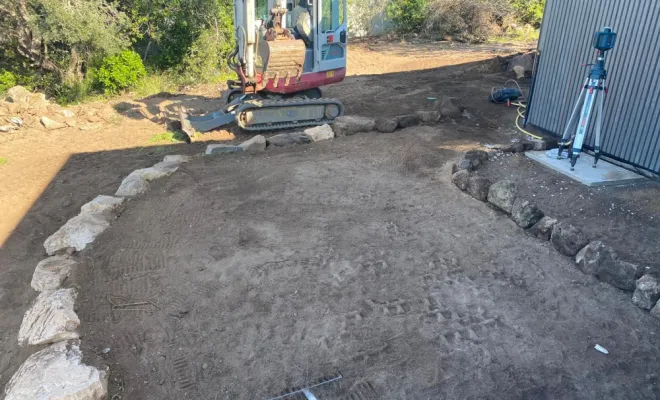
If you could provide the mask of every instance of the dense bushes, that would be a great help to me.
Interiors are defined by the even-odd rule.
[[[129,50],[124,50],[118,54],[104,59],[99,69],[95,74],[95,80],[101,89],[106,93],[116,93],[122,90],[136,86],[140,79],[146,77],[146,70],[140,57],[136,52]]]
[[[393,0],[388,3],[386,11],[387,15],[398,30],[403,33],[418,32],[420,31],[426,19],[427,6],[428,6],[427,0]]]
[[[18,83],[14,74],[8,71],[4,70],[0,70],[0,94],[5,92],[8,89],[16,85]]]

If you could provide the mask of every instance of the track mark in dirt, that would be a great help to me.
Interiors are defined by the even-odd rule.
[[[380,398],[375,388],[371,382],[362,380],[362,381],[356,383],[350,387],[347,393],[339,397],[338,400],[375,400]]]
[[[125,276],[139,276],[140,274],[161,271],[166,269],[171,258],[164,249],[162,250],[133,249],[125,248],[111,255],[108,263],[108,267],[110,274],[113,278],[119,278]]]
[[[176,378],[178,385],[180,389],[185,389],[193,386],[195,382],[194,372],[190,365],[189,360],[185,357],[177,357],[172,361],[172,365],[176,374]]]

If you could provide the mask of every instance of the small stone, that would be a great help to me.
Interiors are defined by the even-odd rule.
[[[103,349],[102,353],[105,354],[106,354],[110,353],[111,349],[111,348],[108,347],[108,348]]]
[[[513,70],[516,75],[516,79],[521,79],[525,77],[525,69],[524,67],[520,65],[517,65],[513,67]]]
[[[477,160],[481,162],[481,163],[485,163],[489,158],[489,156],[487,152],[482,150],[470,150],[465,153],[465,154],[463,158],[470,160]]]
[[[26,312],[21,325],[18,336],[18,341],[20,346],[31,345],[39,345],[57,342],[72,339],[76,339],[79,337],[78,328],[80,324],[80,320],[74,311],[74,302],[77,295],[75,289],[60,289],[53,292],[42,292]]]
[[[487,201],[488,192],[491,182],[487,178],[475,176],[471,176],[468,180],[467,191],[471,196],[478,200],[485,202]]]
[[[463,111],[465,108],[462,103],[460,99],[452,97],[446,97],[436,102],[436,108],[440,113],[443,118],[457,119],[461,119],[463,115]]]
[[[257,135],[252,138],[248,140],[243,142],[239,145],[244,151],[253,153],[258,152],[262,152],[266,150],[266,138],[262,135]]]
[[[208,364],[207,363],[203,363],[202,367],[203,369],[207,369],[208,368]]]
[[[473,169],[473,164],[471,160],[463,159],[462,158],[459,162],[455,163],[452,167],[452,173],[455,173],[462,170],[472,171]]]
[[[58,112],[62,115],[67,118],[71,118],[75,117],[75,113],[72,111],[67,109],[58,110],[60,111]]]
[[[375,129],[380,132],[385,133],[391,133],[396,130],[398,126],[398,122],[397,118],[378,118],[375,123]]]
[[[645,275],[636,281],[636,287],[632,299],[633,303],[639,307],[646,310],[651,310],[660,298],[660,283],[656,277],[651,275]]]
[[[420,119],[418,115],[416,114],[410,114],[408,115],[398,116],[397,118],[398,124],[398,128],[402,128],[401,129],[409,127],[418,125],[420,123]]]
[[[291,133],[286,133],[275,135],[267,139],[268,146],[281,147],[286,147],[295,145],[300,144],[307,144],[312,142],[312,139],[307,135],[301,132],[295,132]]]
[[[565,222],[559,222],[554,227],[551,236],[551,241],[554,247],[562,254],[571,257],[575,256],[582,248],[588,244],[588,240],[584,234],[577,228]]]
[[[66,256],[53,256],[39,262],[34,271],[31,283],[31,287],[38,292],[51,291],[59,289],[62,283],[68,278],[72,268],[76,265],[76,261]]]
[[[521,228],[526,229],[531,227],[543,218],[544,214],[535,204],[517,197],[514,202],[511,213],[512,218]]]
[[[98,400],[107,399],[107,372],[82,363],[82,353],[79,347],[79,341],[56,343],[30,356],[14,374],[5,388],[6,395],[5,400],[25,400],[29,399],[40,400],[50,399],[67,400]]]
[[[517,187],[511,180],[503,180],[495,183],[490,186],[488,194],[488,202],[508,214],[511,214],[513,206],[517,196]]]
[[[207,155],[222,154],[242,152],[245,150],[243,148],[237,145],[217,144],[208,145],[205,154]]]
[[[362,132],[368,132],[373,130],[375,126],[375,119],[357,116],[342,116],[335,119],[332,125],[332,129],[337,137],[343,136],[347,136]]]
[[[529,230],[530,234],[542,240],[546,241],[550,240],[553,228],[558,221],[555,219],[545,216],[533,226]]]
[[[453,183],[460,189],[464,191],[467,189],[468,183],[470,176],[470,172],[467,170],[462,170],[455,172],[452,176],[452,183]]]
[[[333,139],[334,137],[334,132],[328,123],[324,125],[306,129],[304,131],[305,134],[311,138],[313,142],[317,142],[317,141]]]
[[[166,155],[163,160],[163,162],[170,163],[176,163],[178,164],[185,163],[189,162],[192,158],[191,156],[183,155]]]
[[[40,119],[41,124],[47,129],[50,130],[65,128],[67,125],[56,121],[44,116],[43,115]]]
[[[441,115],[439,111],[425,111],[421,110],[416,112],[416,114],[419,119],[422,123],[435,123],[439,121],[441,117]]]

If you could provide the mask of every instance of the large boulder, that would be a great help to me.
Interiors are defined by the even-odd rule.
[[[375,123],[375,129],[380,132],[385,133],[392,133],[397,129],[398,125],[398,121],[396,117],[392,117],[388,118],[383,117],[376,120]]]
[[[168,176],[177,171],[181,163],[174,161],[162,161],[150,167],[136,170],[130,173],[122,182],[115,195],[125,197],[133,197],[146,192],[149,187],[149,182]]]
[[[77,295],[75,289],[60,289],[55,291],[41,292],[25,314],[18,335],[18,341],[20,346],[32,345],[30,346],[52,343],[72,339],[76,339],[79,337],[78,328],[80,324],[80,320],[74,311],[74,302]]]
[[[239,145],[243,150],[243,151],[255,153],[253,152],[262,152],[266,150],[267,143],[266,138],[262,135],[257,135],[252,138],[248,140],[243,142]]]
[[[462,103],[460,99],[452,97],[446,97],[436,102],[436,108],[440,113],[443,118],[457,119],[461,119],[465,108]]]
[[[295,145],[300,144],[307,144],[312,142],[312,138],[304,133],[300,132],[295,132],[291,133],[284,133],[273,136],[267,139],[268,146],[279,147],[286,147]]]
[[[397,118],[398,124],[398,127],[402,129],[405,128],[418,125],[420,122],[420,117],[416,114],[409,114],[407,115],[398,116]]]
[[[623,290],[630,291],[634,291],[636,287],[636,281],[641,275],[641,268],[636,264],[620,260],[617,253],[610,247],[599,241],[595,241],[590,243],[578,252],[575,259],[579,269],[584,273],[593,275],[600,280]]]
[[[149,188],[149,182],[145,180],[138,176],[129,176],[123,180],[115,194],[116,196],[134,197],[147,192]]]
[[[554,226],[557,224],[557,220],[549,217],[545,216],[534,225],[530,228],[528,232],[532,235],[542,240],[547,241],[550,239]]]
[[[81,207],[80,214],[86,214],[95,213],[99,212],[104,214],[109,217],[113,217],[120,213],[123,204],[126,198],[120,197],[116,197],[104,195],[99,195],[91,201],[85,204]]]
[[[83,357],[79,347],[79,341],[56,343],[30,356],[14,374],[5,387],[6,400],[98,400],[107,399],[107,371],[99,370],[93,367],[85,365],[82,361]]]
[[[61,285],[69,276],[73,268],[76,265],[76,261],[66,256],[54,256],[45,259],[38,263],[33,274],[31,285],[33,289],[39,292],[52,291],[59,289]]]
[[[613,248],[604,244],[600,241],[592,241],[578,252],[575,257],[575,261],[578,267],[583,273],[593,275],[597,274],[603,264],[610,262],[614,262],[618,257]]]
[[[343,136],[347,136],[362,132],[368,132],[373,130],[376,124],[375,119],[357,116],[342,116],[335,119],[332,125],[332,129],[337,137]]]
[[[495,183],[490,186],[487,199],[489,203],[493,205],[508,214],[511,214],[512,209],[517,196],[517,188],[514,182],[507,180],[503,180]]]
[[[317,142],[317,141],[333,139],[334,137],[334,132],[328,123],[324,125],[310,128],[304,130],[305,134],[310,137],[313,142]]]
[[[455,172],[452,176],[452,182],[460,189],[464,191],[467,189],[470,176],[470,172],[467,170],[462,170]]]
[[[99,235],[109,227],[110,223],[104,213],[89,213],[85,214],[80,214],[70,219],[57,231],[45,240],[44,246],[48,254],[53,255],[62,250],[73,248],[77,251],[81,251]]]
[[[509,63],[509,71],[514,71],[514,67],[518,66],[522,68],[526,72],[531,73],[534,65],[535,53],[529,52],[530,53],[521,54],[514,56]]]
[[[488,193],[491,182],[487,178],[476,176],[471,176],[468,180],[467,191],[470,195],[476,199],[481,201],[486,202],[487,200]]]
[[[632,299],[633,303],[639,307],[646,310],[651,310],[660,298],[660,282],[657,277],[646,274],[636,281],[636,287]]]
[[[512,218],[521,228],[528,229],[534,225],[543,218],[544,214],[535,204],[518,197],[514,202],[511,213]]]
[[[207,155],[234,153],[242,152],[246,149],[238,145],[218,144],[212,144],[207,146],[205,153]]]
[[[554,226],[551,237],[551,241],[554,247],[562,254],[572,257],[576,255],[582,248],[588,244],[588,240],[582,231],[570,224],[563,222],[559,222]]]

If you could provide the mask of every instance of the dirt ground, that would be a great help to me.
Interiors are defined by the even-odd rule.
[[[411,128],[391,134],[371,133],[256,155],[203,158],[186,165],[171,178],[155,184],[148,196],[128,202],[127,210],[99,240],[79,255],[84,264],[71,283],[81,289],[77,304],[83,331],[83,349],[89,362],[111,366],[111,397],[115,399],[261,399],[339,370],[344,376],[341,399],[523,398],[658,398],[657,321],[631,304],[629,295],[581,274],[568,259],[558,255],[548,244],[532,239],[501,214],[461,193],[449,183],[450,165],[462,151],[487,143],[504,143],[514,136],[512,125],[515,111],[485,101],[493,86],[501,86],[509,77],[495,71],[498,60],[481,62],[513,50],[501,47],[452,48],[448,45],[359,42],[349,51],[349,78],[324,92],[343,101],[348,113],[370,116],[397,115],[428,107],[428,96],[454,95],[463,99],[471,116],[460,123]],[[153,135],[163,132],[176,104],[199,110],[217,108],[214,88],[204,87],[173,95],[166,94],[136,101],[128,97],[98,106],[119,113],[98,131],[31,131],[1,139],[0,151],[10,162],[0,168],[0,204],[5,205],[1,228],[0,274],[0,386],[32,351],[17,348],[16,338],[22,315],[35,295],[28,285],[35,265],[44,256],[43,241],[97,194],[112,194],[123,177],[134,169],[150,165],[168,154],[196,154],[206,146],[149,142]],[[638,214],[621,218],[632,231],[653,223]],[[112,310],[111,303],[154,302],[140,310]],[[657,211],[657,187],[648,186],[639,194]],[[233,139],[236,133],[218,132],[203,140]],[[611,350],[608,357],[592,351],[596,342]],[[608,196],[626,200],[626,191],[613,189]],[[487,169],[483,173],[514,174],[512,169]],[[643,245],[654,246],[650,235]]]

